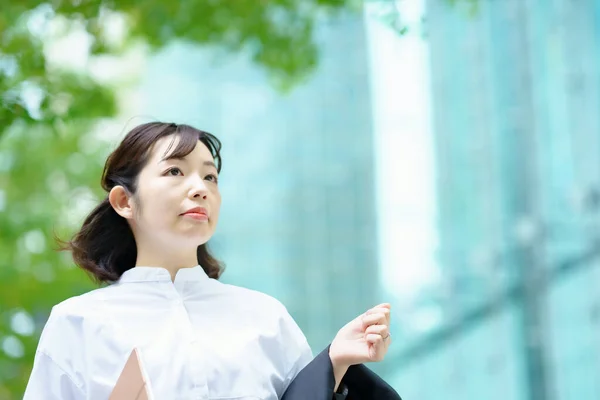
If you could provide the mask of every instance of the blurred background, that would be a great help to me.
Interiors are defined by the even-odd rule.
[[[75,268],[69,254],[55,252],[54,235],[66,238],[78,228],[87,212],[105,195],[99,185],[104,159],[131,127],[155,119],[190,124],[215,134],[223,141],[222,214],[217,235],[211,241],[213,251],[228,265],[222,280],[263,291],[283,301],[307,336],[315,354],[327,345],[341,326],[371,306],[384,301],[393,303],[393,344],[384,362],[370,365],[396,388],[404,399],[487,400],[547,400],[600,399],[600,0],[233,0],[227,1],[107,0],[0,1],[0,399],[21,399],[39,336],[52,305],[95,287],[84,273]]]

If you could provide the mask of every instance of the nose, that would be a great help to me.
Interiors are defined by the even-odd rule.
[[[196,176],[191,179],[190,189],[189,187],[188,196],[190,199],[194,199],[201,198],[206,199],[208,192],[207,185],[206,187],[205,183],[202,178]]]

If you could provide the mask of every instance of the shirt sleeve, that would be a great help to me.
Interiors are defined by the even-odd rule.
[[[64,371],[45,353],[38,351],[36,354],[32,371],[24,396],[23,400],[80,400],[85,399],[85,395],[82,389],[76,385],[71,377]]]
[[[302,369],[314,359],[313,354],[305,336],[290,314],[284,309],[281,337],[281,341],[287,365],[283,388],[283,393]]]
[[[85,372],[84,361],[85,354],[83,342],[83,319],[80,312],[74,308],[71,302],[64,302],[53,307],[41,334],[35,356],[32,371],[27,385],[24,400],[52,400],[56,399],[73,400],[85,399],[87,394],[83,377]]]

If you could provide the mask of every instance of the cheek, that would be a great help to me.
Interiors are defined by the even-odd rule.
[[[172,191],[153,187],[147,187],[146,190],[141,193],[141,207],[138,209],[141,219],[149,223],[167,223],[173,220],[177,215],[179,205],[172,195]]]
[[[220,212],[221,202],[221,198],[220,193],[217,192],[214,198],[215,199],[212,208],[214,213],[218,218],[218,216]]]

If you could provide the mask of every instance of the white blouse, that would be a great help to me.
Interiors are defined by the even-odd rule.
[[[107,399],[132,349],[138,347],[155,399],[203,399],[236,400],[279,399],[296,374],[314,358],[305,337],[283,305],[273,298],[262,293],[222,283],[208,277],[200,266],[178,270],[174,283],[167,269],[151,267],[136,267],[125,272],[117,283],[67,300],[55,306],[41,335],[30,379],[24,396],[25,400],[51,400]]]

